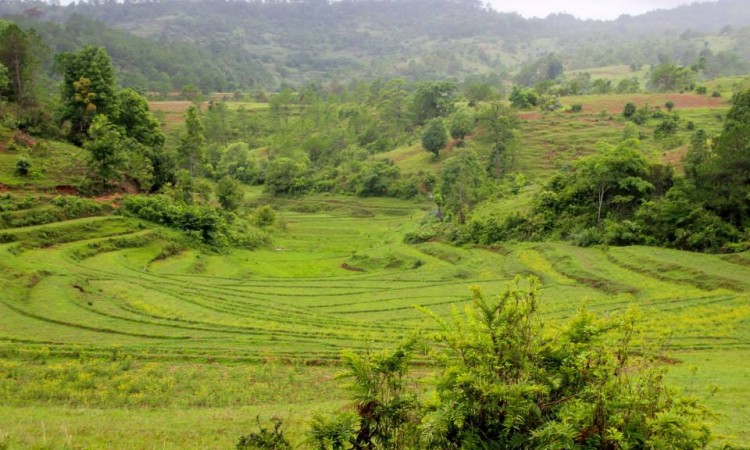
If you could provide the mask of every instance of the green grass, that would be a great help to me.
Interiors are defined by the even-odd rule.
[[[647,338],[669,332],[668,347],[675,358],[696,361],[676,365],[674,381],[687,387],[684,365],[692,364],[710,372],[713,381],[728,387],[709,400],[724,417],[716,429],[730,442],[745,442],[746,415],[730,416],[737,391],[750,388],[747,380],[730,371],[715,371],[701,360],[720,353],[730,360],[750,352],[750,336],[746,324],[750,316],[750,265],[744,264],[747,254],[728,258],[644,247],[585,249],[559,243],[506,245],[502,252],[437,244],[404,245],[400,239],[425,214],[416,204],[395,200],[322,196],[278,202],[285,229],[274,231],[274,246],[254,252],[242,251],[211,255],[187,250],[165,259],[155,259],[167,241],[122,218],[89,218],[12,230],[22,242],[45,230],[64,229],[70,238],[48,247],[33,246],[14,254],[13,243],[0,246],[3,299],[0,303],[0,397],[5,411],[0,428],[18,446],[63,445],[67,438],[79,446],[165,447],[227,445],[253,425],[253,415],[288,414],[297,437],[311,411],[322,405],[341,404],[344,395],[332,375],[339,370],[334,363],[342,349],[389,346],[418,329],[433,326],[414,306],[421,305],[445,316],[468,302],[470,285],[481,286],[487,293],[496,293],[517,274],[534,274],[543,280],[543,314],[549,321],[561,323],[582,305],[604,315],[619,314],[633,305],[640,309]],[[102,424],[128,413],[132,416],[105,433]],[[128,426],[143,430],[142,436],[125,442]],[[247,195],[258,203],[267,201],[255,187]],[[170,424],[168,417],[180,408],[179,419]],[[209,434],[192,441],[198,430]],[[200,421],[201,410],[210,418]]]
[[[346,395],[335,375],[340,351],[391,346],[413,333],[435,326],[415,305],[424,306],[444,317],[469,303],[471,286],[479,286],[488,294],[498,293],[518,275],[535,275],[542,280],[542,314],[551,325],[562,323],[582,306],[609,317],[637,307],[646,339],[668,336],[666,347],[675,362],[669,379],[689,392],[704,397],[717,412],[716,429],[720,442],[748,445],[750,414],[745,404],[750,381],[745,374],[750,348],[750,253],[719,256],[643,247],[581,249],[564,243],[506,243],[494,249],[455,247],[438,241],[406,246],[402,240],[434,206],[426,202],[324,195],[276,199],[265,196],[261,187],[246,187],[245,198],[252,207],[269,203],[276,207],[279,225],[271,231],[273,245],[254,251],[236,250],[212,254],[186,248],[163,257],[165,248],[173,244],[167,232],[133,219],[106,215],[0,230],[7,240],[0,247],[0,439],[15,448],[231,448],[239,435],[253,430],[256,416],[286,418],[293,439],[300,443],[307,419],[314,410],[339,410]],[[498,216],[527,208],[535,192],[560,168],[593,151],[596,141],[618,142],[626,122],[616,114],[599,110],[619,107],[625,96],[580,98],[590,109],[581,114],[527,112],[520,128],[524,138],[516,150],[515,169],[526,174],[531,183],[518,194],[484,205],[475,215]],[[688,140],[687,120],[715,135],[728,105],[677,108],[683,118],[679,138]],[[393,159],[406,172],[422,170],[438,171],[450,152],[437,161],[415,144],[379,156]],[[667,150],[650,136],[642,145],[649,158],[671,161],[681,148]],[[36,185],[12,184],[29,189],[50,189],[66,179],[43,176]],[[652,137],[656,120],[639,129]],[[35,202],[18,214],[47,207]],[[653,105],[663,97],[638,96]],[[0,182],[13,176],[0,166]],[[711,383],[722,388],[709,397]],[[468,143],[481,151],[480,141]]]

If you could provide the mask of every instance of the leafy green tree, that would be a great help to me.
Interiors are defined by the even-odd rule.
[[[217,166],[217,172],[219,176],[229,175],[246,184],[252,184],[259,178],[259,167],[251,155],[249,146],[243,142],[238,142],[229,145],[224,150]]]
[[[439,82],[425,82],[417,84],[417,89],[413,99],[412,108],[413,108],[415,120],[417,125],[421,125],[432,119],[445,117],[451,113],[454,108],[455,94],[458,89],[457,83],[451,81],[443,81]]]
[[[398,167],[390,161],[378,161],[374,162],[361,164],[359,171],[354,175],[352,181],[356,195],[361,196],[383,196],[387,194],[398,178],[400,173]]]
[[[7,95],[8,90],[11,84],[7,67],[0,62],[0,101],[2,101]]]
[[[422,135],[422,145],[424,149],[434,154],[434,159],[438,159],[440,150],[446,146],[448,142],[447,132],[443,123],[443,120],[439,118],[435,118],[428,123],[425,130]]]
[[[454,157],[448,160],[442,170],[438,190],[441,196],[442,204],[442,212],[448,216],[457,219],[460,224],[465,223],[468,214],[481,197],[481,188],[484,183],[484,173],[474,153],[468,150],[463,150]]]
[[[175,177],[175,181],[172,193],[174,199],[179,202],[190,205],[194,203],[194,195],[196,179],[191,175],[189,171],[185,169],[181,169],[176,172]]]
[[[33,29],[26,31],[22,30],[17,24],[6,20],[0,20],[0,64],[6,67],[9,80],[8,85],[4,87],[0,86],[0,96],[8,97],[12,101],[26,105],[33,100],[33,91],[32,87],[41,58],[39,56],[42,46],[41,38]]]
[[[204,120],[205,124],[205,134],[207,142],[217,143],[226,147],[232,133],[230,128],[229,119],[229,111],[226,102],[222,101],[217,102],[211,101],[206,111]]]
[[[273,195],[302,193],[306,190],[308,181],[307,176],[307,168],[304,164],[298,163],[289,158],[278,158],[268,162],[265,178],[265,186],[267,191]]]
[[[701,186],[705,181],[705,174],[711,155],[711,143],[705,130],[700,129],[695,132],[691,138],[690,146],[683,160],[683,166],[685,173],[685,177],[693,182],[697,186]]]
[[[452,119],[450,126],[450,134],[454,139],[458,139],[461,144],[464,141],[465,137],[474,131],[475,121],[475,117],[472,111],[464,109],[457,112]]]
[[[657,139],[663,139],[672,136],[676,134],[679,128],[678,122],[678,118],[672,115],[664,118],[657,126],[654,132],[654,137]]]
[[[200,118],[198,109],[191,105],[185,113],[185,132],[180,141],[177,151],[180,161],[181,167],[187,169],[192,176],[196,175],[198,171],[202,166],[205,159],[205,144],[204,129]]]
[[[269,106],[271,114],[275,121],[277,127],[282,124],[288,124],[289,119],[294,98],[294,92],[289,88],[284,88],[281,92],[272,96],[269,102]]]
[[[88,131],[95,115],[105,115],[112,121],[117,122],[119,110],[115,77],[110,58],[104,48],[87,46],[79,52],[68,52],[58,55],[56,63],[63,73],[62,102],[60,109],[60,119],[70,123],[70,130],[69,139],[73,142],[80,145],[90,136]]]
[[[656,91],[665,92],[676,92],[685,90],[695,83],[696,73],[688,68],[681,67],[671,63],[664,63],[652,69],[649,80],[649,88]]]
[[[124,147],[125,139],[115,125],[110,122],[107,116],[101,114],[94,117],[89,128],[90,139],[84,144],[84,148],[89,152],[88,165],[92,179],[98,182],[99,188],[103,191],[107,189],[113,181],[121,180],[127,160]]]
[[[512,105],[519,109],[528,109],[539,104],[539,96],[532,89],[515,85],[513,88],[509,97]]]
[[[651,448],[656,449],[704,449],[710,438],[707,410],[695,400],[680,396],[664,384],[664,369],[658,358],[658,351],[636,346],[639,333],[634,312],[621,318],[600,319],[584,310],[562,327],[546,332],[539,313],[540,303],[538,283],[531,278],[528,288],[520,288],[518,280],[497,298],[486,298],[479,288],[474,288],[472,304],[463,314],[455,313],[452,323],[428,312],[441,327],[433,338],[439,345],[435,358],[442,366],[435,383],[435,399],[428,404],[421,425],[423,448],[447,449],[470,448],[519,449]]]
[[[636,77],[630,77],[632,78],[623,79],[618,82],[616,89],[616,94],[628,94],[637,93],[641,91],[639,79]]]
[[[130,150],[131,162],[135,162],[135,153],[140,153],[140,156],[146,160],[149,168],[143,167],[140,172],[149,171],[151,189],[157,190],[169,182],[174,181],[174,162],[164,149],[165,139],[159,122],[150,110],[148,103],[144,97],[132,89],[122,89],[117,94],[118,111],[113,122],[121,128],[126,136],[131,140]]]
[[[573,184],[574,189],[582,193],[587,193],[593,197],[596,211],[596,223],[599,224],[607,212],[607,208],[616,206],[622,208],[639,204],[654,187],[646,179],[648,173],[648,163],[640,151],[638,141],[631,140],[623,142],[616,146],[600,143],[595,154],[581,159],[575,163],[575,180]]]
[[[243,199],[244,195],[239,181],[230,176],[225,176],[217,183],[216,190],[216,196],[221,206],[228,211],[234,211],[239,207]]]
[[[518,118],[513,112],[500,102],[492,102],[482,107],[477,117],[477,121],[485,131],[484,135],[485,139],[489,139],[492,144],[492,148],[488,164],[488,172],[493,176],[498,179],[502,177],[504,173],[508,173],[512,168],[513,152],[513,148],[517,133],[518,123]]]
[[[345,376],[351,380],[350,388],[352,392],[359,421],[350,440],[353,449],[372,449],[395,450],[409,448],[418,448],[419,437],[416,425],[419,404],[416,396],[409,388],[409,363],[414,342],[408,342],[394,350],[385,350],[378,352],[368,352],[362,355],[348,352],[342,356],[346,370]],[[339,424],[336,428],[345,428]],[[349,420],[344,418],[344,425]]]
[[[112,117],[113,122],[123,128],[125,135],[150,148],[162,148],[165,142],[165,137],[161,130],[161,125],[154,115],[150,110],[147,100],[140,94],[133,89],[127,88],[119,91],[116,93],[118,110]]]
[[[733,106],[727,114],[721,135],[717,138],[714,149],[714,156],[711,166],[710,180],[711,186],[708,207],[730,223],[741,229],[750,225],[750,89],[734,95]]]

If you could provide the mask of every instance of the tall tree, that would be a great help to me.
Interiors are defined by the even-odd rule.
[[[439,118],[435,118],[429,122],[422,136],[422,145],[424,149],[432,153],[433,153],[435,160],[439,157],[440,150],[444,148],[448,142],[447,131],[443,123],[443,120]]]
[[[38,53],[42,47],[41,40],[34,30],[24,31],[14,23],[6,20],[0,20],[0,63],[8,69],[8,76],[10,81],[9,88],[0,90],[0,95],[6,96],[13,101],[26,104],[30,103],[33,97],[31,88],[40,60]]]
[[[204,129],[200,119],[198,109],[191,105],[186,112],[185,117],[185,133],[181,140],[178,150],[181,166],[189,171],[191,175],[195,175],[197,171],[202,165],[205,158],[205,144]]]
[[[441,182],[438,189],[441,196],[442,205],[445,213],[458,220],[461,224],[465,223],[468,213],[480,198],[480,189],[484,181],[484,174],[474,153],[468,150],[463,150],[447,161],[441,173]]]
[[[124,138],[116,126],[110,122],[105,115],[98,115],[93,118],[89,129],[90,139],[83,146],[89,153],[88,164],[91,174],[91,178],[97,181],[100,189],[104,192],[113,182],[121,179],[126,162],[124,147]]]
[[[709,208],[716,212],[719,216],[741,229],[746,226],[750,225],[750,89],[735,95],[733,99],[733,105],[726,117],[723,130],[715,145],[715,155],[712,162],[710,178],[711,187],[709,189],[711,193],[708,203]]]
[[[62,102],[60,113],[60,120],[70,122],[70,132],[69,139],[80,146],[89,136],[88,130],[95,116],[101,114],[108,116],[110,120],[117,121],[119,111],[115,76],[109,55],[102,47],[85,46],[80,52],[68,52],[58,55],[56,63],[63,73]]]

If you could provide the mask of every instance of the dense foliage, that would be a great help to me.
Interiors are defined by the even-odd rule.
[[[635,312],[617,318],[601,319],[583,310],[560,329],[547,329],[539,316],[540,303],[538,287],[532,279],[527,290],[512,285],[499,297],[488,299],[476,288],[471,306],[448,321],[428,312],[438,323],[440,330],[430,338],[437,347],[428,357],[438,368],[438,374],[426,381],[434,390],[422,394],[409,370],[415,354],[415,341],[393,350],[346,355],[347,375],[352,381],[354,420],[348,415],[339,415],[329,419],[317,417],[312,424],[311,439],[319,449],[413,449],[421,448],[566,449],[608,448],[696,449],[705,447],[709,441],[708,412],[697,400],[679,395],[665,384],[660,352],[641,346]]]
[[[257,1],[218,3],[213,1],[103,2],[82,2],[61,6],[30,0],[12,0],[0,4],[0,16],[14,15],[25,27],[33,25],[54,54],[75,50],[83,45],[105,47],[113,57],[124,85],[164,93],[191,86],[202,92],[283,87],[286,82],[300,85],[313,80],[341,80],[404,77],[413,81],[469,77],[480,72],[488,81],[500,73],[508,80],[521,61],[522,69],[515,80],[527,85],[558,78],[563,69],[581,69],[613,65],[654,66],[667,62],[686,68],[694,66],[709,76],[742,74],[748,72],[748,12],[742,0],[703,3],[668,11],[660,11],[637,17],[624,16],[613,22],[582,21],[566,15],[553,15],[545,19],[525,19],[515,14],[494,12],[478,0],[423,0],[322,2],[318,1],[281,2]],[[492,84],[502,87],[501,79],[495,78]],[[540,58],[539,49],[548,54]]]
[[[511,239],[531,239],[564,238],[585,246],[597,244],[627,245],[638,244],[665,246],[686,250],[714,252],[744,250],[749,246],[748,226],[750,215],[748,202],[750,139],[750,90],[736,95],[724,123],[723,132],[712,142],[702,130],[696,131],[689,151],[686,156],[684,177],[677,176],[670,167],[649,162],[641,152],[638,140],[628,139],[615,146],[601,143],[596,154],[578,160],[567,170],[560,173],[537,194],[530,214],[513,215],[503,220],[474,220],[463,229],[458,239],[488,244]],[[674,116],[665,116],[655,133],[657,139],[667,138],[678,125]],[[624,113],[634,119],[639,113],[628,103]]]

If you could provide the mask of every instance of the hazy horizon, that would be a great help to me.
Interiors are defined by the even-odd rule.
[[[562,13],[570,14],[580,19],[613,20],[624,14],[631,15],[638,15],[659,9],[671,9],[683,5],[695,3],[711,3],[719,0],[609,0],[605,1],[599,0],[570,0],[566,1],[554,0],[483,0],[490,4],[498,12],[515,12],[526,18],[535,17],[544,18],[551,14]],[[76,2],[76,0],[59,0],[61,6]]]
[[[525,17],[539,17],[543,18],[553,13],[568,13],[582,19],[613,20],[624,14],[633,15],[638,15],[659,9],[671,9],[686,4],[715,2],[719,0],[610,0],[606,1],[598,0],[570,0],[562,2],[558,0],[487,0],[495,10],[503,12],[516,12]]]

